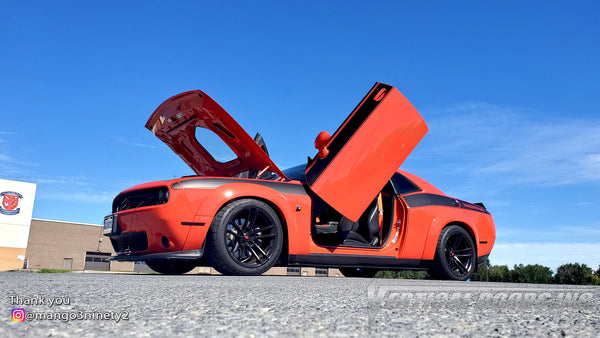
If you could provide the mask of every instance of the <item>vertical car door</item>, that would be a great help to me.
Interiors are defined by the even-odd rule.
[[[311,190],[340,213],[351,220],[356,221],[427,132],[428,128],[422,117],[407,99],[395,87],[377,82],[325,145],[329,153],[322,157],[316,156],[308,165],[306,171],[306,180]]]

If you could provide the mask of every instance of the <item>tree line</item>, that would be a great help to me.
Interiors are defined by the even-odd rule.
[[[548,267],[537,264],[533,265],[515,264],[512,269],[505,265],[480,265],[478,271],[473,274],[471,278],[472,281],[508,282],[517,283],[558,284],[593,285],[600,285],[600,265],[596,271],[585,264],[573,263],[560,265],[555,273]],[[374,277],[385,278],[424,279],[431,279],[426,271],[415,271],[405,270],[403,271],[381,271]]]
[[[471,280],[476,281],[510,282],[521,283],[556,284],[595,285],[600,285],[600,265],[595,272],[586,264],[572,263],[560,265],[555,273],[548,267],[537,264],[533,265],[530,264],[525,266],[522,264],[514,265],[513,269],[509,269],[506,265],[494,265],[487,267],[484,265],[480,266],[478,271],[472,276]]]

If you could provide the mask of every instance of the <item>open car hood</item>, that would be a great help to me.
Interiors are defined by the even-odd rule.
[[[150,130],[188,164],[193,171],[202,176],[232,176],[247,171],[259,171],[266,169],[282,177],[286,177],[270,158],[260,137],[255,141],[246,132],[222,107],[206,94],[199,90],[193,90],[176,95],[163,102],[153,113],[144,127]],[[201,144],[202,140],[197,140],[195,132],[198,127],[207,129],[218,135],[231,149],[238,156],[234,159],[226,162],[217,161]],[[262,143],[262,147],[258,143]]]

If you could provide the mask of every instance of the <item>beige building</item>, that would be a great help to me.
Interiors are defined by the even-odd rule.
[[[16,269],[23,267],[26,252],[26,248],[0,247],[0,271]]]

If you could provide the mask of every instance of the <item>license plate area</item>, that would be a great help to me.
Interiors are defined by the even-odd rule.
[[[117,219],[117,215],[109,215],[104,218],[103,233],[104,235],[117,234],[118,234]]]

